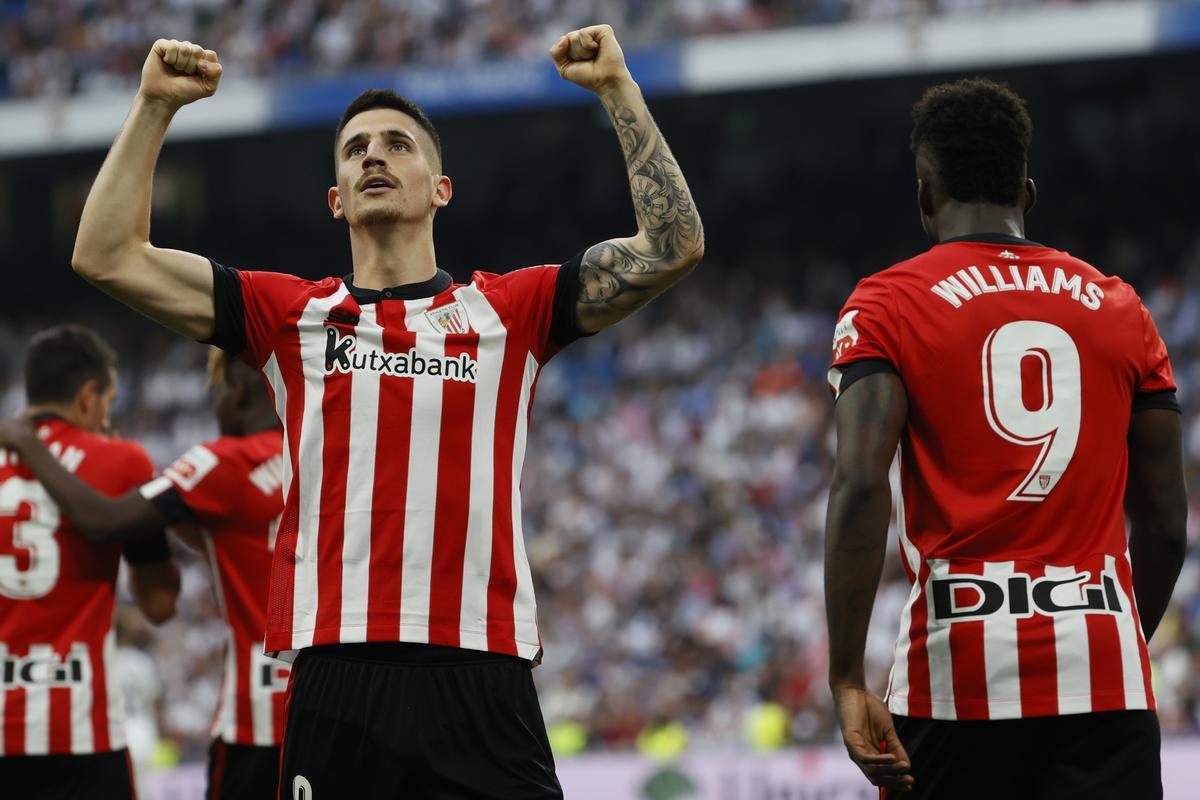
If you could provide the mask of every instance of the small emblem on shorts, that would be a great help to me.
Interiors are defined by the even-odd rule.
[[[469,332],[470,328],[466,312],[460,302],[456,302],[426,311],[424,316],[440,331],[449,334],[464,334]]]

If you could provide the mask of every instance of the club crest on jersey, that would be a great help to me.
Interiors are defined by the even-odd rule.
[[[450,304],[426,311],[425,316],[433,326],[443,333],[452,334],[464,334],[470,332],[470,327],[465,308],[457,301]]]
[[[1051,475],[1041,474],[1038,478],[1040,488],[1044,490],[1049,486],[1051,479]]]
[[[844,353],[855,345],[859,338],[859,334],[854,325],[854,318],[859,312],[858,308],[846,313],[836,325],[833,340],[833,351],[835,360],[841,357]]]

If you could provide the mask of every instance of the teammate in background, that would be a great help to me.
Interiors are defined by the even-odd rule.
[[[228,635],[221,697],[214,720],[208,772],[210,800],[256,800],[276,794],[284,719],[284,692],[289,674],[287,665],[262,655],[272,552],[282,506],[282,432],[267,390],[256,371],[213,348],[209,361],[209,383],[216,393],[215,404],[221,436],[214,441],[193,447],[158,477],[114,499],[101,494],[63,468],[39,440],[24,417],[0,421],[0,445],[17,449],[30,469],[58,500],[61,512],[94,541],[105,541],[166,527],[208,557]]]
[[[1023,100],[1005,87],[978,78],[932,87],[913,108],[918,207],[933,249],[859,282],[837,324],[830,381],[836,396],[837,452],[826,531],[826,601],[830,642],[830,681],[848,752],[874,783],[927,798],[1161,798],[1159,735],[1146,644],[1166,610],[1184,556],[1186,505],[1182,468],[1181,422],[1167,350],[1134,290],[1069,254],[1024,238],[1024,218],[1037,196],[1026,167],[1033,127]],[[882,565],[890,511],[889,467],[899,444],[902,494],[897,519],[904,568],[911,583],[884,705],[864,684],[864,643]]]
[[[136,603],[149,620],[158,625],[173,616],[180,578],[160,526],[122,544],[90,540],[63,515],[51,491],[36,479],[15,452],[0,449],[0,717],[3,721],[0,754],[0,793],[17,792],[24,799],[76,798],[126,800],[134,796],[134,781],[125,739],[123,702],[115,674],[109,670],[117,648],[113,623],[119,562],[123,554],[130,567],[130,587]],[[139,485],[153,475],[153,465],[144,450],[134,442],[108,439],[109,411],[117,390],[115,353],[94,332],[80,326],[62,325],[39,332],[30,341],[24,364],[30,431],[50,449],[42,451],[78,480],[111,497]]]
[[[498,274],[476,273],[461,286],[436,265],[433,220],[453,194],[434,127],[419,107],[387,90],[367,90],[348,107],[335,134],[336,185],[327,191],[331,214],[349,224],[353,275],[312,282],[277,273],[238,271],[186,253],[155,248],[148,240],[152,170],[168,124],[179,107],[216,92],[221,70],[215,53],[185,42],[158,40],[145,64],[134,107],[98,176],[83,213],[72,264],[78,272],[128,305],[183,334],[215,343],[264,372],[284,424],[284,510],[274,562],[265,649],[302,652],[294,665],[279,796],[561,798],[529,668],[542,657],[531,578],[524,546],[519,489],[528,415],[538,371],[561,347],[621,320],[692,270],[704,251],[701,223],[678,165],[656,127],[610,27],[596,26],[566,34],[550,51],[562,77],[596,93],[618,133],[634,198],[637,234],[600,243],[565,263]]]

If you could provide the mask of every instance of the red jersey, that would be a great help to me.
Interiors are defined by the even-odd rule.
[[[188,450],[156,479],[145,484],[140,491],[172,522],[195,520],[204,530],[217,598],[226,623],[228,636],[221,696],[213,724],[213,736],[232,744],[276,746],[282,742],[284,726],[284,696],[289,674],[288,666],[263,654],[274,541],[282,508],[282,432],[275,429],[242,437],[226,436]]]
[[[113,623],[116,583],[122,550],[121,544],[92,545],[76,532],[46,491],[12,451],[0,450],[0,715],[4,719],[0,755],[89,754],[125,748],[124,707],[116,676],[108,669],[116,649]],[[144,450],[134,442],[107,439],[78,429],[60,418],[50,417],[38,424],[38,435],[67,469],[107,496],[119,496],[153,475],[153,464]]]
[[[567,295],[557,266],[532,267],[503,275],[475,273],[469,284],[455,285],[443,270],[429,281],[381,291],[360,289],[337,277],[314,282],[276,273],[234,271],[214,266],[218,313],[214,340],[264,372],[284,427],[284,512],[277,540],[266,639],[267,651],[289,651],[314,645],[371,641],[404,641],[485,650],[535,659],[540,651],[533,587],[523,539],[519,485],[530,409],[539,370],[567,339],[558,329],[573,328],[578,278]],[[557,288],[570,302],[570,316],[554,313]]]
[[[900,374],[910,405],[900,447],[901,499],[898,521],[904,567],[913,587],[904,611],[887,697],[893,713],[937,719],[992,719],[1154,708],[1148,655],[1134,599],[1123,503],[1127,472],[1127,431],[1135,407],[1176,407],[1171,362],[1150,316],[1130,286],[1061,251],[1011,237],[977,236],[940,244],[924,254],[863,280],[846,303],[837,326],[830,382],[836,392],[865,372],[887,368]]]

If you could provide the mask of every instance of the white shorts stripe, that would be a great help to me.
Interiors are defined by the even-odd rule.
[[[379,413],[380,373],[374,370],[357,370],[353,372],[349,418],[349,448],[345,490],[344,531],[342,557],[341,621],[340,642],[365,642],[370,576],[371,532],[375,466],[375,455]],[[383,331],[376,321],[376,305],[367,305],[361,308],[360,322],[356,328],[359,350],[383,350]]]
[[[457,290],[455,294],[463,304],[479,337],[477,361],[478,369],[472,425],[469,503],[464,558],[465,563],[460,621],[460,643],[462,647],[487,650],[487,592],[491,568],[494,485],[496,411],[507,332],[498,316],[479,290],[472,285]]]

